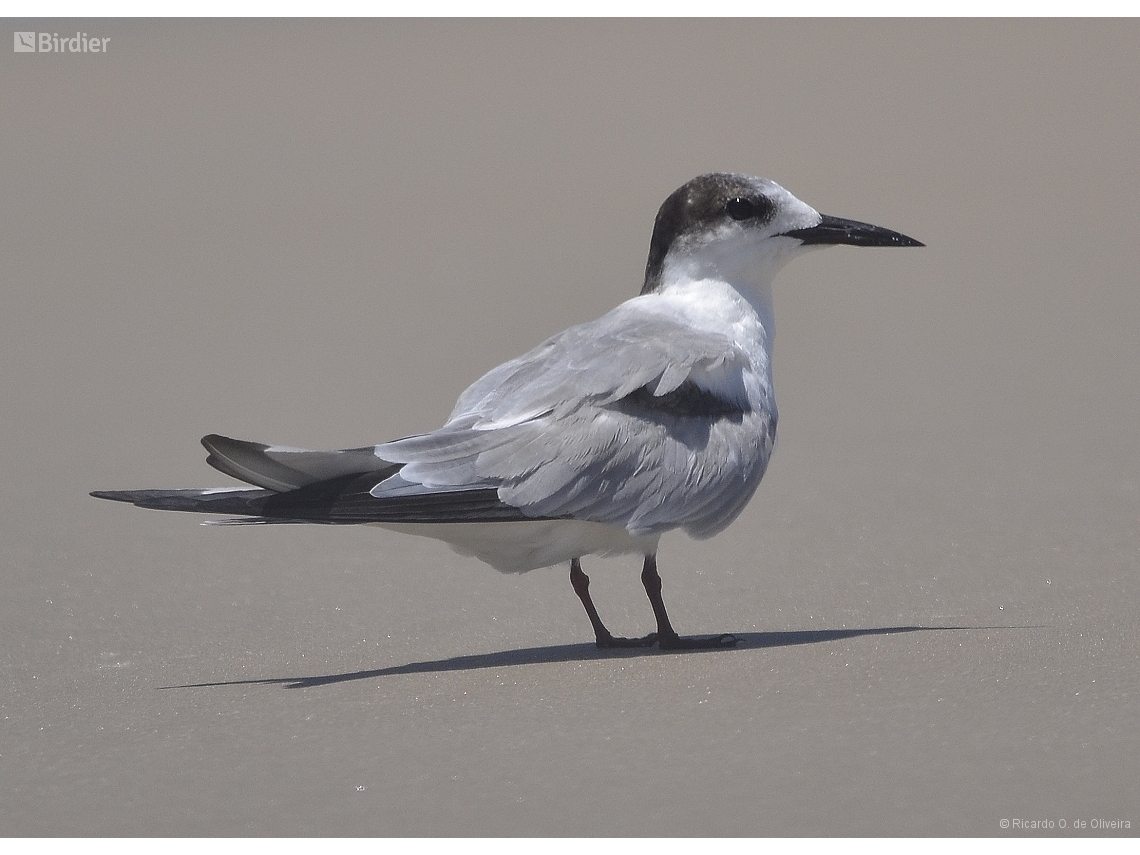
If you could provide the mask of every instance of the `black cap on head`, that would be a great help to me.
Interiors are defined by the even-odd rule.
[[[776,203],[763,193],[764,180],[731,173],[710,173],[693,179],[674,191],[661,206],[656,217],[648,256],[642,293],[648,293],[658,287],[666,256],[671,248],[680,241],[710,229],[718,223],[727,219],[750,222],[761,225],[769,221],[775,213]]]

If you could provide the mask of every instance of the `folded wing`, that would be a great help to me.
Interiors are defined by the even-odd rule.
[[[735,518],[759,483],[775,440],[775,412],[765,366],[755,366],[729,335],[697,329],[691,323],[654,309],[652,302],[633,300],[593,322],[567,330],[522,357],[494,369],[463,393],[447,425],[435,432],[379,445],[376,454],[404,466],[397,480],[435,490],[493,486],[501,500],[534,517],[567,517],[619,525],[636,535],[682,526],[697,537],[715,534]],[[389,489],[385,482],[372,490],[379,497]]]
[[[540,519],[574,519],[615,525],[638,537],[682,526],[696,537],[709,536],[724,528],[748,502],[764,471],[774,443],[776,419],[766,365],[756,365],[728,334],[703,330],[646,298],[635,298],[593,322],[568,329],[527,354],[494,369],[463,393],[446,425],[435,432],[370,447],[321,452],[241,441],[213,434],[203,439],[210,465],[261,490],[104,491],[95,495],[149,507],[241,515],[251,522],[398,523],[504,522]]]

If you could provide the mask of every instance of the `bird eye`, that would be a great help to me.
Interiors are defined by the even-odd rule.
[[[726,203],[725,208],[726,212],[735,220],[745,220],[755,215],[755,209],[753,203],[746,199],[742,198],[733,198]]]

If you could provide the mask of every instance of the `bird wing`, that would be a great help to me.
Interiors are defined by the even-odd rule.
[[[665,301],[634,298],[596,321],[568,329],[526,354],[491,371],[462,394],[449,421],[437,431],[371,447],[325,452],[266,445],[211,435],[202,439],[213,467],[264,489],[260,491],[102,491],[99,496],[164,509],[242,514],[255,522],[424,523],[510,522],[531,519],[577,519],[620,526],[634,535],[655,534],[679,526],[699,537],[715,534],[735,518],[758,485],[774,443],[776,414],[765,370],[729,334],[697,325]]]
[[[637,535],[683,526],[696,536],[708,536],[723,528],[740,512],[760,480],[774,441],[775,411],[765,373],[728,334],[698,327],[653,299],[635,298],[597,320],[564,331],[523,356],[492,370],[463,393],[446,426],[434,432],[376,446],[377,457],[404,465],[398,475],[371,490],[377,498],[397,491],[496,488],[500,499],[530,516],[573,518],[620,525]]]

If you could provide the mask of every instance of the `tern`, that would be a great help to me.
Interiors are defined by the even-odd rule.
[[[505,573],[569,563],[571,584],[590,618],[598,648],[658,645],[665,649],[732,646],[736,636],[685,637],[674,631],[664,606],[655,556],[662,533],[679,528],[698,540],[720,533],[741,513],[762,479],[776,441],[777,411],[772,382],[773,278],[786,263],[809,250],[834,245],[889,247],[924,246],[918,241],[889,229],[818,213],[775,182],[742,174],[710,173],[693,179],[669,195],[657,213],[641,292],[596,320],[571,327],[483,376],[461,394],[447,422],[435,431],[361,448],[321,452],[206,435],[207,463],[254,488],[95,491],[94,496],[151,508],[227,515],[216,524],[263,523],[371,524],[441,540]],[[641,638],[616,637],[605,627],[592,601],[581,559],[588,554],[644,555],[641,578],[655,614],[656,631]]]

